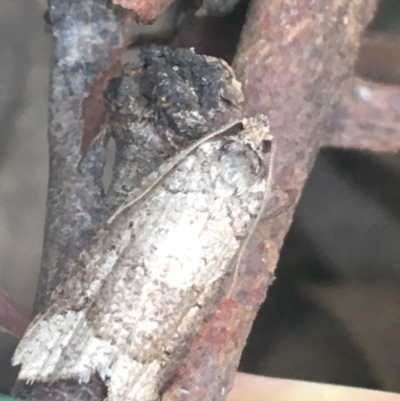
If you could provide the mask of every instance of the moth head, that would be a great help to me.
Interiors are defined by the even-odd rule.
[[[265,154],[271,152],[272,142],[272,137],[269,133],[269,123],[268,118],[264,115],[257,115],[257,116],[248,118],[244,118],[242,122],[243,126],[243,130],[238,134],[239,139],[248,144],[252,148],[261,154]]]

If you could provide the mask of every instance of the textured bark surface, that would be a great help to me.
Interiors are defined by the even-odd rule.
[[[299,197],[320,145],[326,143],[324,128],[341,96],[345,81],[352,73],[360,35],[373,15],[376,0],[253,0],[235,61],[235,70],[244,87],[246,112],[250,115],[261,113],[269,115],[272,130],[277,142],[275,181],[278,189],[264,220],[255,234],[238,282],[230,297],[221,301],[200,331],[191,348],[191,352],[176,373],[174,381],[163,396],[163,400],[223,400],[231,386],[238,361],[252,322],[268,286],[272,281],[282,242],[292,220],[293,206]],[[55,39],[50,108],[50,174],[47,219],[42,271],[36,306],[39,311],[48,300],[48,294],[60,280],[102,222],[106,208],[99,190],[104,152],[102,141],[94,141],[79,171],[78,167],[88,136],[92,137],[103,117],[101,102],[85,103],[92,93],[95,100],[105,84],[102,75],[114,76],[123,39],[122,29],[106,1],[53,0],[49,6]],[[73,382],[57,382],[50,386],[17,386],[15,394],[22,398],[43,400],[101,400],[105,396],[103,382],[95,379],[86,386]]]
[[[251,5],[234,65],[238,77],[244,85],[245,108],[249,114],[265,113],[270,117],[271,129],[277,145],[275,181],[282,191],[277,206],[290,205],[299,198],[303,186],[325,134],[324,127],[340,97],[347,79],[352,73],[358,47],[360,35],[373,15],[376,1],[292,1],[276,0],[270,1],[256,0]],[[191,400],[222,400],[231,386],[236,366],[253,320],[268,286],[273,281],[273,274],[284,237],[291,223],[293,208],[287,207],[282,214],[261,223],[253,239],[239,284],[230,298],[222,300],[193,343],[189,357],[182,364],[175,381],[163,397],[164,401],[186,400],[189,393]]]
[[[71,379],[92,378],[90,385],[80,384],[81,392],[74,397],[86,397],[89,391],[95,399],[105,397],[102,392],[95,392],[97,373],[109,372],[107,399],[153,400],[188,347],[197,330],[220,295],[217,283],[232,270],[230,262],[240,247],[240,239],[246,233],[226,228],[226,222],[251,230],[250,216],[254,200],[260,207],[263,197],[259,191],[254,197],[245,190],[246,174],[253,177],[239,155],[248,148],[250,139],[245,139],[238,153],[222,140],[220,151],[208,153],[202,158],[194,160],[198,141],[225,133],[229,137],[243,117],[241,84],[234,78],[232,69],[220,59],[198,55],[189,50],[151,47],[140,52],[141,64],[127,65],[122,76],[112,80],[106,93],[107,104],[110,111],[107,134],[113,136],[117,150],[110,187],[103,197],[107,209],[103,215],[108,216],[127,199],[127,204],[110,218],[79,260],[70,260],[72,267],[66,282],[56,288],[52,295],[50,308],[46,308],[42,317],[46,334],[37,329],[43,324],[34,323],[25,335],[21,345],[23,355],[30,355],[30,361],[18,359],[18,349],[13,359],[23,364],[20,374],[21,380],[35,382],[29,398],[40,401],[60,396],[59,387],[74,386]],[[235,198],[225,197],[228,204],[236,205],[244,195],[241,212],[233,207],[226,215],[222,202],[214,199],[223,182],[235,185],[239,180],[242,191]],[[257,131],[257,148],[268,134],[268,125],[262,118],[252,122],[243,122],[254,141]],[[120,356],[102,353],[98,340],[116,350],[115,344],[122,344],[122,331],[128,334],[125,345],[119,348]],[[80,334],[84,324],[89,331],[80,336],[64,317],[76,317]],[[209,242],[204,247],[214,258],[204,265],[201,235]],[[84,348],[91,336],[96,343],[93,354],[85,356]],[[63,322],[48,326],[54,310]],[[266,187],[264,171],[261,167],[261,193]],[[205,224],[203,210],[216,202],[220,205],[209,209]],[[219,180],[208,179],[210,172],[226,178]],[[83,322],[85,311],[90,312],[89,327]],[[220,166],[230,156],[232,166]],[[131,225],[129,214],[136,209],[140,215],[133,216]],[[177,173],[186,162],[190,163],[183,172]],[[152,202],[149,210],[145,206],[147,197]],[[158,286],[151,295],[148,290],[149,286]],[[137,196],[144,199],[135,208]],[[137,294],[143,296],[143,300],[131,299]],[[132,363],[132,370],[126,363],[126,355]],[[124,321],[127,325],[125,330],[118,326]],[[103,169],[99,162],[92,170]],[[192,185],[200,193],[193,195]],[[133,333],[145,333],[140,339]],[[74,356],[68,355],[67,343]],[[171,257],[175,262],[167,269]],[[103,189],[100,183],[97,192],[102,193]],[[128,279],[120,285],[122,276]],[[118,333],[118,343],[112,333]],[[210,197],[204,202],[207,190]],[[143,313],[137,313],[141,304]],[[142,250],[140,237],[145,243]],[[149,323],[151,309],[154,313]],[[133,350],[134,342],[139,346]]]
[[[123,29],[112,9],[107,6],[107,0],[69,0],[50,0],[49,5],[49,14],[54,40],[52,60],[51,88],[49,100],[49,127],[48,134],[50,161],[50,170],[44,244],[41,270],[35,305],[36,313],[48,303],[50,293],[66,274],[83,249],[88,245],[89,240],[101,225],[106,208],[100,191],[102,172],[102,167],[105,163],[104,148],[100,140],[91,148],[89,157],[80,165],[86,135],[94,136],[92,132],[95,126],[99,127],[104,119],[105,110],[98,96],[98,85],[104,86],[104,76],[114,77],[116,67],[119,63],[119,51],[123,45]],[[25,399],[54,400],[96,400],[103,399],[105,394],[103,382],[95,379],[85,387],[73,381],[55,383],[47,386],[37,383],[31,386],[18,382],[14,389],[15,395]]]
[[[35,306],[36,313],[46,304],[49,295],[70,267],[69,261],[76,260],[81,251],[87,246],[89,237],[98,230],[105,208],[103,200],[98,190],[101,181],[102,167],[105,162],[104,149],[99,143],[91,149],[91,153],[80,166],[82,151],[98,132],[92,132],[96,124],[98,129],[104,119],[105,108],[98,101],[98,83],[105,80],[102,75],[114,76],[116,67],[119,63],[118,50],[123,46],[123,35],[122,28],[112,10],[107,7],[107,1],[52,0],[49,9],[53,32],[54,40],[49,111],[49,135],[50,171],[44,246],[41,273]],[[99,85],[105,87],[104,82]]]

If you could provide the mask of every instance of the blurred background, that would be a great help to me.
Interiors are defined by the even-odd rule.
[[[395,154],[375,154],[367,152],[324,149],[321,153],[310,176],[285,243],[275,280],[260,311],[241,361],[241,370],[250,373],[297,379],[319,381],[400,392],[400,222],[400,157]],[[38,279],[43,233],[48,169],[46,132],[48,83],[51,47],[51,37],[45,28],[46,0],[1,0],[0,8],[0,284],[24,313],[30,316]],[[195,41],[195,35],[182,34],[193,22],[194,14],[190,0],[180,0],[153,27],[135,28],[132,32],[132,50],[126,59],[134,59],[139,45],[152,42],[185,45],[185,41]],[[202,20],[203,27],[212,38],[213,47],[196,50],[231,60],[248,2],[243,0],[232,14],[220,20]],[[387,60],[375,53],[372,58],[379,67],[364,62],[363,73],[373,79],[400,85],[400,50],[398,59]],[[6,333],[0,333],[0,393],[8,393],[17,370],[10,367],[10,359],[18,340]],[[400,3],[396,0],[383,0],[370,29],[400,34]],[[390,64],[390,73],[381,69]]]

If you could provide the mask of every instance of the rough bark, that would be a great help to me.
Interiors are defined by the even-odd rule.
[[[217,283],[231,270],[229,262],[233,255],[203,266],[201,255],[193,258],[186,270],[174,264],[187,284],[187,295],[183,295],[184,285],[176,288],[176,278],[167,268],[163,274],[160,269],[171,256],[163,254],[164,262],[154,263],[143,259],[139,238],[155,243],[144,247],[150,258],[154,258],[157,246],[165,250],[166,240],[180,231],[186,216],[200,213],[195,202],[204,196],[204,184],[214,199],[213,183],[205,184],[208,171],[218,171],[217,167],[210,168],[211,159],[197,160],[193,165],[204,172],[203,178],[199,178],[199,171],[193,172],[188,168],[176,180],[174,167],[166,172],[166,166],[205,137],[233,131],[243,117],[241,84],[234,78],[232,69],[220,59],[198,55],[189,50],[164,48],[152,46],[140,52],[141,64],[126,66],[121,77],[112,80],[105,94],[109,111],[107,135],[113,135],[117,148],[112,178],[108,192],[101,197],[107,206],[103,213],[107,222],[79,260],[71,259],[65,262],[72,266],[66,281],[55,289],[51,297],[51,306],[38,315],[46,325],[55,309],[62,319],[71,313],[80,320],[79,327],[83,321],[75,312],[92,314],[95,319],[103,315],[102,311],[113,309],[114,320],[107,317],[98,324],[91,320],[90,327],[97,327],[93,340],[106,340],[112,332],[120,333],[121,315],[127,326],[125,332],[133,331],[129,336],[125,347],[119,347],[121,360],[125,359],[128,349],[132,367],[130,374],[123,363],[124,378],[111,374],[107,383],[109,399],[129,398],[131,380],[135,384],[137,399],[153,399],[187,349],[199,326],[219,295]],[[103,399],[105,395],[97,375],[99,364],[118,373],[116,354],[98,364],[93,361],[103,354],[97,344],[95,354],[82,358],[84,351],[76,358],[76,344],[86,344],[92,330],[83,335],[73,336],[75,343],[70,342],[70,335],[77,332],[67,322],[51,327],[47,334],[38,331],[35,321],[32,331],[27,332],[21,344],[24,355],[31,355],[30,362],[18,359],[19,350],[14,357],[23,364],[21,381],[35,382],[34,387],[22,386],[29,394],[30,400],[68,399],[73,393],[74,399],[86,399],[89,393],[92,400]],[[164,185],[164,179],[171,182],[158,198],[166,207],[158,206],[146,212],[144,202],[137,209],[132,202],[133,190],[143,185],[150,190],[149,200],[154,201],[155,192]],[[212,230],[212,242],[204,249],[220,246],[214,253],[221,258],[226,252],[223,243],[239,245],[238,234],[226,240],[226,225],[219,236]],[[170,242],[168,248],[177,261],[187,257],[187,246],[181,246],[181,239],[174,245]],[[152,336],[146,334],[136,341],[133,332],[139,332],[140,323],[147,332],[150,310],[154,310],[153,323],[160,322],[157,330],[152,322]],[[192,174],[203,183],[195,187],[200,192],[198,196],[192,196],[193,179],[184,180]],[[124,284],[114,276],[127,271],[119,262],[129,267],[129,276]],[[234,209],[231,213],[238,222],[249,218],[248,210],[241,218]],[[126,224],[130,219],[127,214],[135,210],[145,214],[132,217],[132,224]],[[135,274],[142,272],[142,264],[146,273],[141,277],[148,279],[148,284],[144,284]],[[186,192],[195,204],[181,205]],[[109,252],[118,255],[117,263],[110,266]],[[26,374],[36,362],[40,364],[36,371],[37,375]],[[230,186],[235,184],[237,173],[228,174]],[[259,137],[267,132],[267,125],[258,126]],[[222,228],[216,221],[220,216],[215,216],[211,206],[212,224]],[[101,173],[102,163],[93,164],[93,172]],[[149,286],[158,286],[151,295],[148,291],[140,292]],[[239,180],[242,189],[236,200],[245,195],[243,180]],[[104,141],[101,135],[94,146],[100,149]],[[83,377],[91,377],[88,384],[77,382]],[[143,304],[143,319],[135,308]],[[63,374],[57,375],[57,368],[67,366]],[[125,207],[125,213],[120,210],[111,215],[123,203]],[[193,307],[197,302],[203,306],[194,312]],[[102,186],[98,181],[97,193],[102,194]],[[142,294],[143,301],[135,299],[135,294]],[[247,198],[242,204],[245,209],[249,207]],[[108,344],[114,349],[114,336]],[[26,348],[26,340],[30,343],[32,352]],[[195,271],[193,281],[189,282],[190,274]],[[165,348],[172,349],[165,358]],[[114,298],[108,290],[124,300]],[[54,361],[53,354],[57,360],[51,366],[46,363]],[[203,228],[196,237],[200,241]],[[148,371],[156,363],[159,368]],[[90,151],[84,158],[92,159]],[[138,344],[137,351],[133,351],[134,343]],[[134,228],[139,227],[135,233],[128,231]],[[201,295],[200,301],[196,296],[197,290]],[[152,184],[158,180],[157,190]],[[116,314],[115,307],[123,307]],[[254,138],[255,126],[250,131]],[[121,306],[130,299],[130,305]],[[68,356],[68,347],[74,356]],[[162,237],[155,234],[155,227]],[[247,141],[242,149],[249,147]],[[74,370],[80,365],[84,369]],[[179,202],[171,208],[172,202]],[[143,361],[142,368],[136,369]],[[148,385],[139,387],[137,383]]]
[[[269,115],[277,144],[275,179],[278,190],[265,219],[255,234],[238,282],[230,297],[221,301],[202,328],[162,400],[223,400],[230,388],[242,349],[253,320],[271,282],[283,240],[292,219],[293,207],[299,197],[320,145],[326,143],[324,128],[341,96],[345,81],[352,73],[360,35],[374,13],[376,0],[253,0],[235,62],[235,70],[244,87],[246,111],[251,115],[262,113]],[[88,148],[104,117],[100,95],[109,77],[114,75],[118,65],[118,54],[123,45],[122,29],[106,1],[70,0],[51,0],[50,13],[55,39],[50,107],[49,141],[50,145],[50,174],[47,218],[42,271],[35,310],[41,309],[48,301],[48,295],[60,280],[104,219],[106,208],[99,190],[104,152],[102,141],[96,141]],[[93,380],[86,387],[74,382],[55,383],[51,389],[39,385],[17,387],[15,394],[26,399],[79,400],[100,400],[104,398],[104,386],[100,380]],[[90,152],[78,170],[82,152]]]
[[[90,151],[90,156],[80,165],[82,150],[86,151],[105,118],[105,110],[102,100],[102,89],[106,86],[107,78],[114,76],[119,64],[119,54],[123,44],[123,28],[114,12],[107,4],[107,0],[50,0],[49,5],[49,14],[54,40],[52,59],[51,87],[49,99],[49,127],[48,132],[50,167],[44,244],[41,270],[35,305],[36,313],[48,303],[50,293],[66,274],[83,249],[88,245],[89,240],[100,227],[106,208],[100,191],[102,168],[105,162],[104,147],[99,140]],[[52,386],[44,386],[39,383],[29,386],[18,382],[14,389],[14,395],[27,399],[75,400],[80,399],[91,400],[104,398],[104,384],[99,380],[94,380],[87,386],[81,386],[75,381],[56,383]]]
[[[256,0],[251,5],[234,65],[238,77],[244,85],[245,108],[249,114],[266,113],[271,120],[271,131],[275,137],[277,148],[275,168],[275,181],[282,194],[274,209],[288,205],[279,215],[263,221],[254,237],[241,273],[241,279],[231,298],[222,300],[193,343],[188,357],[182,364],[172,385],[164,395],[163,400],[174,401],[187,399],[190,393],[190,400],[223,400],[232,384],[235,370],[252,322],[260,304],[264,299],[268,285],[272,282],[282,242],[292,220],[293,208],[289,206],[297,201],[325,134],[324,126],[341,96],[347,79],[352,74],[358,48],[360,35],[373,15],[376,1],[353,1],[349,0],[319,1]]]
[[[54,41],[52,60],[51,90],[49,101],[49,129],[48,134],[50,161],[50,170],[44,245],[41,272],[35,305],[35,311],[41,310],[48,300],[48,296],[69,269],[69,261],[74,260],[87,245],[89,237],[98,229],[106,206],[98,190],[101,181],[102,167],[105,161],[103,146],[92,147],[89,156],[80,164],[82,159],[105,120],[105,109],[102,97],[102,89],[106,86],[108,78],[114,76],[119,65],[119,52],[123,44],[123,35],[122,28],[112,10],[107,7],[107,1],[52,0],[49,5],[49,13],[53,31]]]

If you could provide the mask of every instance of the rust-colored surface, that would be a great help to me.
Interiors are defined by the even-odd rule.
[[[395,152],[400,150],[400,85],[393,85],[381,84],[364,80],[360,78],[355,78],[351,82],[349,93],[345,96],[335,112],[326,128],[327,134],[325,146],[365,149],[380,152]]]
[[[322,1],[254,0],[250,10],[234,65],[238,77],[243,84],[247,114],[264,113],[270,115],[271,131],[275,135],[277,146],[274,181],[288,200],[297,200],[325,135],[324,126],[332,114],[333,106],[339,102],[345,82],[352,72],[356,57],[360,35],[373,15],[376,4],[375,0],[336,0]],[[234,373],[253,320],[271,282],[283,240],[292,220],[293,207],[288,206],[279,214],[273,218],[265,220],[259,227],[254,237],[237,286],[231,293],[231,298],[222,300],[193,343],[190,354],[179,369],[175,381],[163,397],[163,401],[192,400],[223,400],[232,384]],[[273,210],[285,205],[284,195],[281,204],[274,205]],[[286,201],[287,205],[294,204]]]
[[[253,238],[236,287],[218,304],[192,345],[190,353],[180,366],[171,385],[163,396],[163,401],[189,400],[194,401],[223,400],[231,386],[238,361],[253,320],[271,282],[283,240],[290,225],[295,204],[299,197],[320,145],[328,144],[325,127],[332,118],[332,110],[340,101],[345,82],[352,73],[360,36],[373,14],[376,0],[253,0],[234,65],[238,78],[242,81],[248,114],[264,113],[270,116],[272,134],[276,137],[277,150],[274,179],[278,189],[274,194],[274,201],[268,207],[271,217],[262,221]],[[123,47],[122,31],[104,2],[98,2],[99,11],[87,18],[89,7],[82,7],[67,23],[82,18],[82,26],[101,24],[102,28],[97,31],[105,35],[101,46],[97,45],[99,37],[85,39],[94,46],[82,54],[81,68],[72,69],[69,64],[58,62],[71,57],[66,46],[55,47],[69,54],[54,54],[50,125],[51,176],[42,278],[37,304],[38,309],[44,305],[51,290],[58,283],[63,272],[50,274],[50,269],[56,266],[67,267],[66,262],[87,245],[87,237],[101,225],[105,205],[96,185],[100,176],[82,175],[76,171],[81,154],[82,137],[88,144],[98,129],[103,114],[98,102],[109,71],[114,62],[112,53]],[[83,399],[98,401],[105,398],[104,386],[100,380],[94,378],[86,387],[76,382],[57,382],[47,387],[41,383],[24,387],[14,392],[29,399],[61,401]],[[151,22],[171,1],[115,0],[114,3],[132,10],[141,22]],[[76,2],[53,0],[52,12],[55,21],[66,17],[65,6],[71,2],[69,13],[77,9]],[[85,168],[91,172],[101,160],[102,149],[95,150],[92,156],[93,164]],[[75,36],[57,32],[55,38],[71,37]],[[81,34],[89,30],[76,30],[73,24],[71,32]],[[108,16],[106,21],[99,20],[99,15]],[[91,55],[97,53],[94,66]],[[90,79],[80,71],[90,72]],[[55,24],[53,29],[60,29],[61,24]]]
[[[153,22],[155,18],[159,16],[172,2],[174,0],[113,0],[113,4],[119,6],[123,7],[124,9],[132,11],[135,16],[135,20],[140,23],[147,24]]]

